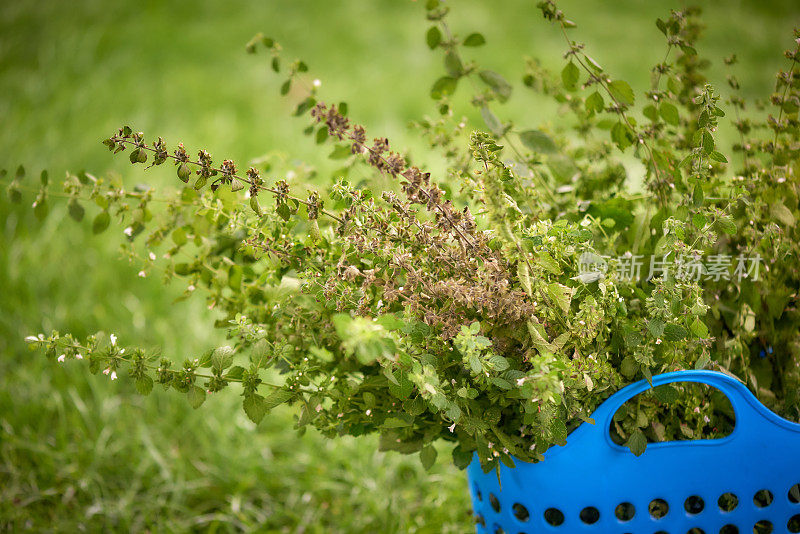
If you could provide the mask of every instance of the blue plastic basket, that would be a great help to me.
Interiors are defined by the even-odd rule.
[[[653,377],[653,386],[674,382],[697,382],[713,386],[728,396],[735,413],[735,426],[731,434],[721,439],[651,443],[639,458],[612,441],[609,430],[612,417],[625,402],[650,388],[646,381],[637,382],[612,395],[593,414],[595,425],[584,423],[568,436],[566,446],[548,449],[543,462],[527,463],[517,460],[515,468],[500,467],[502,490],[494,471],[484,475],[476,457],[467,470],[478,533],[532,534],[593,532],[598,533],[692,534],[768,532],[800,532],[800,426],[779,417],[762,405],[742,383],[721,373],[709,371],[679,371]]]

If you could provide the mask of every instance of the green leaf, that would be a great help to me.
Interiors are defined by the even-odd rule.
[[[480,79],[490,87],[497,96],[500,102],[504,102],[508,100],[512,92],[512,87],[503,76],[496,72],[489,70],[484,70],[479,73]]]
[[[290,400],[294,397],[294,393],[285,389],[275,389],[265,398],[263,404],[266,410],[268,411]]]
[[[677,389],[670,385],[664,385],[653,388],[653,392],[657,400],[662,403],[669,404],[676,402],[679,399],[680,395]]]
[[[171,238],[173,242],[179,247],[187,243],[188,240],[184,229],[178,226],[171,234]]]
[[[785,206],[783,202],[780,201],[772,203],[771,214],[786,227],[793,227],[796,221],[794,215],[790,209]]]
[[[569,312],[572,295],[572,291],[568,286],[555,282],[547,285],[548,294],[555,303],[565,314]]]
[[[601,65],[594,59],[590,56],[584,54],[584,57],[589,64],[594,70],[598,72],[598,73],[603,71],[603,69]]]
[[[336,145],[332,151],[328,156],[329,159],[337,160],[342,159],[346,159],[352,155],[352,151],[350,145]]]
[[[267,412],[267,410],[264,398],[260,394],[253,393],[246,396],[243,402],[243,407],[246,414],[250,420],[257,424],[261,421]]]
[[[664,329],[666,325],[663,319],[658,318],[654,318],[648,321],[647,326],[648,330],[653,337],[659,338],[663,335]]]
[[[426,445],[420,452],[420,459],[422,464],[426,471],[430,469],[434,464],[436,460],[437,456],[437,452],[433,445]]]
[[[92,230],[94,234],[99,234],[105,231],[108,227],[110,223],[110,215],[108,211],[101,211],[94,219],[92,225]]]
[[[407,399],[414,390],[414,384],[408,377],[406,372],[402,371],[395,371],[394,376],[398,383],[399,384],[393,384],[391,383],[388,385],[389,391],[392,395],[400,399]]]
[[[228,286],[233,290],[238,293],[242,282],[243,276],[243,268],[239,265],[232,265],[229,270],[228,277]]]
[[[644,434],[640,429],[636,429],[631,435],[627,441],[625,445],[630,449],[633,454],[637,456],[641,456],[645,452],[647,445],[647,440]]]
[[[261,216],[261,209],[260,207],[256,196],[252,196],[249,201],[249,204],[251,208],[256,214],[256,215]]]
[[[633,144],[635,138],[633,133],[628,125],[620,121],[618,122],[612,127],[611,134],[612,141],[617,145],[620,150],[624,150]]]
[[[398,417],[389,417],[381,424],[381,428],[389,429],[390,428],[401,428],[408,427],[412,425],[413,418],[406,419]]]
[[[49,175],[47,170],[42,170],[40,175],[40,179],[41,185],[46,187],[48,185],[49,181]]]
[[[186,163],[182,163],[178,166],[177,173],[179,179],[185,183],[188,183],[189,178],[191,175],[191,171]]]
[[[687,338],[690,335],[687,329],[681,325],[673,324],[667,324],[664,328],[664,339],[670,341],[680,341]]]
[[[441,32],[437,26],[433,26],[426,32],[426,40],[427,46],[431,49],[435,49],[440,44],[442,40],[442,36]]]
[[[463,42],[463,46],[472,47],[483,46],[486,42],[485,38],[482,34],[478,33],[472,33],[465,38]]]
[[[603,97],[597,90],[586,99],[585,104],[586,111],[591,114],[596,113],[602,112],[605,108],[605,103]]]
[[[430,95],[435,101],[451,95],[455,92],[457,85],[457,79],[449,76],[444,76],[435,81],[430,91]]]
[[[671,125],[678,125],[680,122],[680,118],[678,110],[676,106],[668,102],[662,102],[659,108],[659,113],[663,120],[667,123]]]
[[[498,137],[502,136],[505,131],[505,129],[503,125],[500,121],[491,111],[486,105],[481,108],[481,115],[486,125],[494,135]]]
[[[300,116],[302,115],[312,108],[313,108],[316,103],[316,99],[312,97],[307,97],[299,104],[295,110],[294,115],[296,116]]]
[[[215,349],[211,357],[212,367],[215,369],[222,371],[231,366],[233,362],[233,357],[235,352],[233,348],[229,346],[223,346]]]
[[[152,378],[146,375],[142,375],[135,380],[135,387],[139,394],[144,395],[148,395],[152,391],[154,382],[153,382]]]
[[[455,77],[453,78],[458,78],[462,76],[464,70],[463,65],[460,60],[458,55],[453,52],[448,52],[445,54],[444,61],[445,69],[449,75]]]
[[[712,151],[710,155],[708,156],[713,160],[722,163],[728,163],[728,161],[726,157],[721,152],[717,151]]]
[[[291,210],[287,203],[283,202],[277,206],[276,211],[279,216],[285,221],[288,221],[291,217]]]
[[[199,408],[204,402],[206,397],[206,391],[202,388],[195,385],[190,388],[187,393],[187,397],[191,406],[195,409]]]
[[[702,132],[702,141],[701,145],[702,149],[705,154],[709,154],[713,151],[715,146],[715,142],[713,137],[709,131],[704,129]]]
[[[709,332],[707,327],[699,318],[695,318],[695,319],[690,326],[691,332],[697,337],[703,339],[707,338],[709,336]]]
[[[459,469],[464,469],[469,466],[472,461],[473,454],[469,451],[464,450],[461,445],[455,446],[452,451],[452,457],[454,465]]]
[[[632,89],[628,83],[622,80],[616,80],[608,84],[608,89],[614,99],[621,104],[628,106],[634,105],[635,95]]]
[[[84,217],[85,211],[84,209],[77,199],[73,198],[68,202],[68,211],[71,218],[77,222],[81,222]]]
[[[34,214],[37,220],[42,221],[46,218],[49,211],[49,207],[46,198],[41,198],[36,201],[34,208]]]
[[[245,371],[244,367],[240,366],[234,366],[229,369],[229,371],[223,376],[227,379],[236,380],[240,380],[243,376]]]
[[[553,442],[559,445],[565,445],[567,437],[567,429],[565,424],[563,420],[559,418],[556,418],[551,421],[550,426],[550,430]]]
[[[548,154],[554,153],[558,151],[558,148],[554,141],[548,135],[541,131],[537,130],[527,130],[519,134],[520,140],[527,148],[534,152]]]
[[[495,354],[490,356],[488,360],[489,365],[497,372],[501,372],[506,370],[510,367],[508,361],[505,357]]]
[[[736,224],[732,217],[726,215],[721,217],[715,221],[714,226],[715,230],[722,232],[729,235],[734,235],[737,233],[737,229]]]
[[[565,88],[569,91],[575,91],[577,88],[577,83],[579,79],[580,73],[579,69],[571,60],[564,68],[561,73],[562,82]]]

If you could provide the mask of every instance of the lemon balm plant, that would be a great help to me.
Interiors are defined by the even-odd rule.
[[[312,426],[328,437],[379,433],[381,449],[419,454],[426,467],[435,462],[437,440],[454,442],[453,461],[464,469],[476,454],[485,470],[521,461],[538,461],[613,392],[635,380],[678,369],[713,368],[736,374],[779,414],[798,419],[800,343],[796,326],[798,179],[800,164],[798,50],[792,47],[769,102],[748,103],[738,96],[736,78],[730,77],[725,99],[706,82],[704,61],[694,48],[700,29],[697,10],[674,11],[655,25],[665,41],[663,61],[652,67],[652,85],[642,93],[607,71],[573,36],[575,24],[551,0],[539,3],[540,12],[564,37],[564,67],[555,74],[530,58],[520,85],[471,59],[471,48],[487,45],[481,33],[452,33],[446,3],[428,0],[426,44],[443,58],[445,71],[429,88],[435,115],[413,123],[434,156],[447,163],[447,171],[436,176],[412,163],[424,158],[403,154],[356,122],[346,103],[327,104],[302,61],[285,64],[276,41],[258,35],[246,46],[250,53],[268,53],[271,69],[285,76],[280,93],[298,98],[296,115],[309,118],[306,133],[342,166],[326,181],[256,163],[244,169],[233,161],[145,135],[126,125],[103,142],[111,152],[126,155],[133,164],[171,168],[181,187],[173,193],[134,188],[84,173],[68,175],[63,185],[71,217],[80,222],[91,213],[93,231],[101,234],[115,219],[127,237],[125,252],[146,277],[162,270],[165,282],[183,284],[186,296],[202,295],[219,316],[213,327],[225,330],[230,343],[180,361],[100,333],[82,340],[56,331],[27,338],[54,360],[84,359],[90,371],[133,382],[143,395],[157,386],[175,390],[199,408],[208,396],[234,385],[241,391],[243,411],[257,424],[274,407],[286,403],[297,407],[297,429]],[[715,435],[728,423],[722,401],[707,392],[664,385],[619,413],[614,422],[617,437],[639,455],[648,441]],[[504,117],[496,104],[533,97],[529,90],[552,99],[560,108],[560,121],[548,131]],[[740,139],[726,150],[718,145],[718,126],[732,120]],[[45,173],[34,206],[38,217],[46,217],[50,185]],[[20,199],[21,168],[7,189],[12,198]],[[473,124],[463,117],[467,103],[482,122]],[[634,157],[642,164],[634,175],[623,165]]]

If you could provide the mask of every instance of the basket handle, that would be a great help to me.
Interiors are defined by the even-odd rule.
[[[652,378],[652,387],[646,380],[642,380],[626,387],[614,394],[596,409],[592,417],[598,424],[596,429],[603,432],[608,442],[613,443],[610,437],[609,428],[613,417],[620,407],[637,395],[657,386],[675,382],[692,382],[705,384],[716,388],[726,395],[732,405],[735,416],[735,426],[730,436],[737,434],[741,428],[749,428],[753,430],[758,426],[771,419],[781,419],[761,404],[743,383],[737,379],[720,372],[703,370],[686,370],[673,372],[657,375]]]

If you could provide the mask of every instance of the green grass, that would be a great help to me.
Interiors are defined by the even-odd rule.
[[[0,529],[73,532],[83,530],[260,530],[278,532],[468,532],[469,506],[463,474],[449,465],[449,450],[443,445],[434,471],[425,474],[416,458],[379,453],[373,437],[327,441],[313,432],[297,437],[290,411],[276,411],[256,428],[240,413],[236,392],[215,396],[198,412],[168,392],[140,398],[124,378],[112,384],[73,362],[60,367],[25,349],[23,336],[55,328],[83,335],[102,328],[116,333],[128,344],[162,344],[165,353],[178,360],[222,341],[206,327],[213,315],[199,300],[174,303],[182,288],[163,286],[157,277],[142,279],[117,253],[122,232],[100,237],[66,219],[64,207],[54,201],[54,214],[41,224],[33,218],[29,194],[21,207],[0,203]],[[350,101],[351,115],[375,134],[388,135],[398,146],[419,149],[423,144],[404,127],[409,120],[434,112],[426,91],[441,69],[441,59],[424,45],[425,22],[421,3],[380,0],[344,3],[301,0],[167,3],[166,2],[4,2],[0,6],[0,167],[14,168],[21,163],[36,174],[45,167],[56,180],[67,170],[86,169],[95,174],[122,173],[127,183],[171,184],[172,172],[134,170],[104,150],[99,141],[125,122],[143,131],[244,162],[271,153],[326,169],[328,164],[290,116],[291,102],[276,95],[281,80],[268,72],[264,55],[246,56],[243,46],[259,30],[280,40],[288,58],[303,57],[323,84],[323,99]],[[724,88],[722,57],[737,51],[741,62],[737,72],[746,95],[767,95],[800,10],[792,0],[765,3],[752,1],[705,3],[709,28],[699,48],[714,61],[709,75]],[[612,3],[569,0],[562,6],[579,25],[579,37],[611,72],[644,90],[649,80],[648,66],[661,59],[664,46],[652,21],[674,5],[627,0]],[[523,55],[536,55],[557,68],[565,45],[558,34],[541,20],[532,2],[517,0],[495,3],[455,0],[451,25],[456,32],[483,31],[490,45],[474,57],[514,81],[522,77]],[[556,120],[538,100],[519,94],[499,112],[523,125]],[[475,116],[467,106],[457,112]]]

